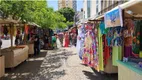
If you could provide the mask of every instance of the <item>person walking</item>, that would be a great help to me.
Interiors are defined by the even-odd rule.
[[[53,49],[57,48],[56,41],[56,35],[55,33],[52,37],[52,45]]]
[[[65,43],[64,41],[64,47],[69,47],[69,35],[67,31],[64,36],[65,41],[64,39]]]
[[[40,40],[38,35],[36,35],[34,41],[34,55],[36,55],[40,53]]]
[[[59,36],[57,34],[56,39],[57,48],[61,48],[61,43],[59,39]]]

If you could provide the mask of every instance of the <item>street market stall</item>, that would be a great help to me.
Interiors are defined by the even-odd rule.
[[[1,36],[4,35],[4,38],[1,39],[9,39],[8,34],[10,35],[11,46],[8,46],[4,48],[1,50],[1,54],[5,57],[5,68],[13,68],[15,67],[24,61],[28,58],[28,50],[29,48],[25,45],[16,45],[16,46],[12,43],[14,43],[13,37],[15,33],[17,33],[16,35],[20,34],[21,32],[20,33],[16,30],[18,29],[14,29],[14,24],[17,24],[18,22],[14,20],[7,20],[9,19],[5,20],[1,19],[3,20],[0,20],[1,30]],[[5,43],[4,41],[3,43]]]
[[[114,46],[109,43],[111,43],[109,39],[108,41],[108,37],[110,33],[109,30],[105,29],[105,27],[104,20],[102,18],[105,16],[97,17],[97,19],[89,20],[88,23],[84,23],[83,25],[78,28],[78,34],[77,45],[79,56],[83,61],[83,63],[88,65],[88,66],[92,67],[99,72],[112,73],[117,73],[118,71],[118,70],[117,66],[114,66],[113,63],[112,46]]]
[[[121,80],[141,80],[142,78],[142,52],[142,38],[141,40],[142,32],[142,10],[141,12],[142,5],[142,1],[140,0],[132,0],[120,5],[109,11],[105,14],[105,28],[119,28],[115,30],[119,31],[116,33],[114,33],[116,38],[117,39],[113,42],[118,46],[114,46],[112,50],[115,51],[112,53],[113,57],[113,64],[114,66],[118,66],[118,79]]]
[[[26,24],[25,24],[24,28],[25,32],[24,37],[25,35],[24,40],[24,44],[27,44],[29,48],[29,52],[28,50],[29,55],[33,55],[34,53],[34,37],[35,35],[39,35],[39,37],[41,32],[39,32],[40,26],[34,23],[28,23]]]
[[[119,80],[141,80],[142,78],[142,52],[141,54],[142,50],[142,38],[141,40],[142,32],[142,10],[141,12],[142,5],[142,1],[140,0],[133,0],[131,1],[130,1],[121,5],[120,6],[120,7],[123,11],[124,24],[126,24],[126,26],[131,27],[129,30],[129,27],[127,31],[130,31],[131,30],[133,34],[129,39],[133,38],[132,39],[132,42],[129,41],[125,42],[124,43],[123,61],[122,63],[122,61],[118,61],[118,69],[119,73],[118,76]],[[131,52],[127,52],[125,47],[127,43],[131,44],[132,48],[131,46]],[[130,73],[125,76],[123,75],[126,74],[122,71],[126,70],[124,71],[127,73]],[[126,39],[128,38],[124,36],[124,39]]]

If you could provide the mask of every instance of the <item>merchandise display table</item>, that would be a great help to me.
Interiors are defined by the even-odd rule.
[[[29,51],[28,49],[28,54],[34,54],[34,44],[30,43],[29,45],[28,43]]]
[[[5,68],[4,61],[4,56],[0,56],[0,77],[4,76],[5,72]]]
[[[22,45],[18,46],[10,48],[2,49],[1,51],[2,55],[6,56],[5,57],[5,68],[14,68],[15,67],[24,61],[28,58],[28,51],[29,49],[27,45]]]
[[[131,62],[126,62],[118,61],[118,80],[142,80],[142,68],[139,67],[138,64]]]

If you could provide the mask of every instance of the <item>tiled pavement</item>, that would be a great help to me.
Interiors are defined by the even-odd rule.
[[[15,68],[11,70],[12,69],[6,69],[6,73],[5,76],[0,80],[118,80],[117,78],[117,74],[113,75],[111,75],[101,74],[95,71],[94,71],[89,67],[83,65],[76,52],[76,48],[75,47],[71,47],[69,48],[63,48],[55,50],[43,51],[42,50],[41,54],[35,57],[33,57],[29,58],[26,62],[24,62]]]

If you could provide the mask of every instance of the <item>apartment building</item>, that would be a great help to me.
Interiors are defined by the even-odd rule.
[[[97,6],[96,9],[96,13],[97,15],[101,15],[110,10],[117,6],[126,2],[130,0],[97,0],[96,5]]]
[[[76,0],[58,0],[58,9],[65,8],[63,7],[68,7],[73,8],[75,12],[77,11],[77,7]]]
[[[91,0],[84,0],[83,3],[83,11],[84,19],[87,18],[89,18],[91,15]]]
[[[119,5],[128,1],[130,0],[83,0],[83,18],[86,19],[88,18],[97,16],[102,15],[106,12]]]

